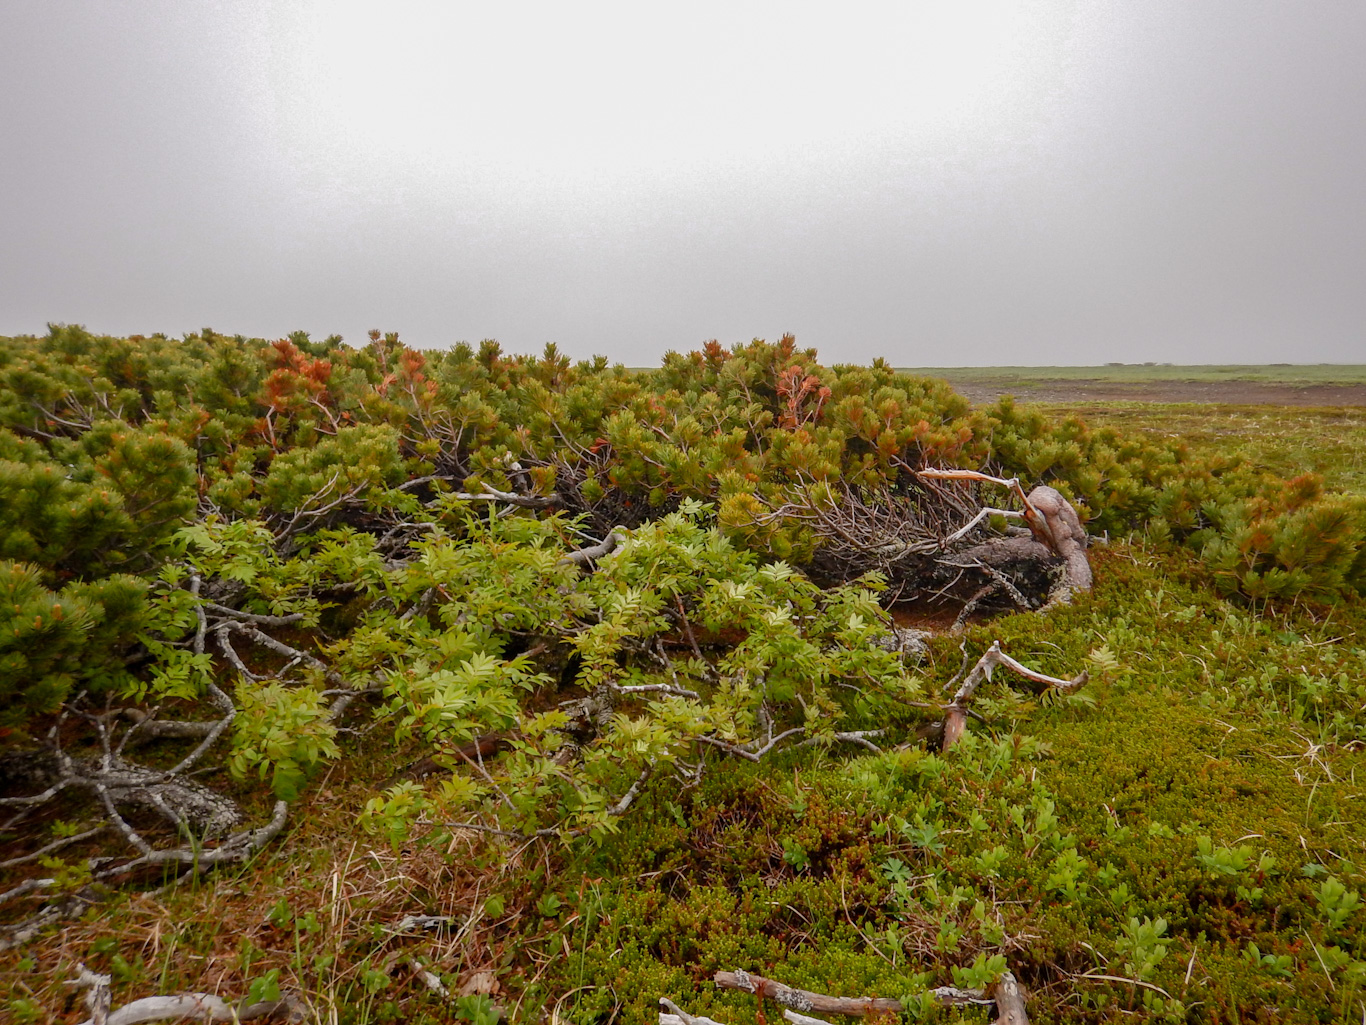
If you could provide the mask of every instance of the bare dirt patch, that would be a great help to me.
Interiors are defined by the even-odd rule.
[[[1014,395],[1019,401],[1061,403],[1099,401],[1299,406],[1303,407],[1366,406],[1366,384],[1310,385],[1275,384],[1250,381],[1156,381],[1124,383],[1095,380],[1023,380],[1004,378],[997,380],[955,381],[949,377],[955,389],[974,402],[991,402],[1005,394]]]

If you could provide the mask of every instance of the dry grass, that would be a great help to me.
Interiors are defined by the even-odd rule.
[[[297,994],[319,1022],[367,1021],[419,1014],[427,1004],[438,1017],[446,1016],[420,972],[432,972],[452,993],[500,994],[505,941],[525,912],[514,908],[490,915],[489,897],[539,849],[513,846],[472,833],[449,834],[441,846],[416,845],[396,851],[355,830],[354,811],[369,793],[362,785],[322,789],[296,819],[296,828],[246,866],[167,888],[111,895],[81,918],[50,931],[25,948],[0,954],[0,988],[19,1001],[20,1020],[56,1023],[78,1012],[79,995],[67,984],[78,962],[113,976],[114,1006],[144,996],[193,990],[212,993],[230,1002],[244,998],[254,982],[274,973],[280,989]],[[447,919],[436,927],[399,930],[403,918],[416,915]]]

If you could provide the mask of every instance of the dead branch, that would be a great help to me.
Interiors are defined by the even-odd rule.
[[[81,1025],[139,1025],[146,1022],[174,1019],[194,1019],[206,1022],[235,1022],[267,1017],[280,1017],[292,1022],[304,1021],[307,1016],[302,1004],[293,995],[287,995],[278,1000],[248,1004],[244,1001],[232,1006],[216,995],[204,993],[189,993],[173,996],[156,996],[139,998],[111,1012],[110,976],[90,972],[83,964],[77,963],[78,977],[67,984],[87,990],[84,1002],[91,1016]]]
[[[955,693],[945,712],[942,747],[946,751],[959,741],[966,727],[968,707],[980,683],[991,679],[992,674],[998,666],[1003,666],[1030,681],[1043,684],[1049,689],[1062,694],[1069,694],[1078,690],[1088,682],[1089,674],[1085,671],[1071,680],[1058,679],[1029,669],[1000,650],[1000,641],[995,641],[979,660]]]
[[[858,1017],[900,1013],[904,1008],[898,1000],[887,998],[861,997],[856,998],[836,997],[790,987],[776,981],[741,971],[730,972],[720,971],[715,974],[714,981],[718,987],[745,990],[761,1000],[768,998],[797,1014],[792,1016],[785,1009],[784,1016],[795,1025],[806,1025],[814,1019],[807,1017],[808,1012],[840,1014]],[[998,1015],[996,1025],[1028,1025],[1024,992],[1011,972],[1007,971],[987,991],[942,987],[928,991],[929,996],[942,1006],[996,1003]],[[673,1003],[667,1003],[668,1008],[677,1013],[685,1023],[703,1019],[692,1019],[678,1011]]]
[[[102,823],[90,829],[74,835],[56,840],[29,854],[13,858],[0,862],[0,869],[10,868],[36,860],[54,853],[68,846],[88,839],[103,831],[105,827]],[[12,895],[12,892],[0,895],[0,904]]]
[[[1017,478],[1004,479],[975,471],[950,469],[926,469],[918,471],[918,476],[939,479],[976,480],[994,483],[1011,489],[1018,495],[1024,506],[1022,516],[1035,538],[1066,561],[1070,586],[1077,591],[1089,590],[1092,583],[1091,569],[1085,556],[1086,534],[1074,507],[1055,489],[1046,485],[1038,485],[1026,495]]]
[[[105,879],[132,871],[143,866],[175,864],[190,866],[195,873],[223,864],[245,861],[272,840],[283,830],[288,814],[288,802],[277,801],[270,821],[262,828],[235,833],[226,838],[215,848],[207,850],[191,846],[162,850],[153,850],[131,861],[96,873],[96,878]]]
[[[1085,556],[1086,535],[1075,509],[1055,490],[1044,485],[1025,493],[1018,480],[999,478],[976,471],[947,469],[912,471],[894,486],[868,489],[804,479],[754,520],[759,526],[797,520],[817,543],[809,568],[815,578],[843,582],[875,570],[887,578],[896,601],[954,602],[964,608],[962,619],[999,595],[1022,611],[1058,605],[1091,587],[1091,572]],[[1008,486],[1024,508],[1022,512],[985,505],[976,494],[977,481]],[[1029,529],[1012,528],[1007,536],[988,534],[985,523],[994,515],[1024,520]]]
[[[80,891],[51,901],[31,917],[13,925],[4,926],[0,938],[0,952],[22,947],[32,941],[49,925],[79,918],[98,901],[91,886]]]
[[[623,528],[615,527],[602,542],[567,554],[560,560],[561,564],[583,565],[602,558],[613,551],[627,539]]]
[[[20,883],[11,889],[0,894],[0,904],[13,899],[50,888],[56,885],[56,880],[52,878],[31,878]]]
[[[276,803],[272,819],[260,829],[242,831],[228,836],[215,848],[206,849],[193,839],[184,847],[158,850],[153,848],[119,815],[107,786],[97,784],[93,787],[105,808],[109,823],[140,853],[138,857],[110,865],[111,858],[91,859],[92,879],[98,882],[111,880],[148,866],[187,866],[191,876],[222,864],[246,861],[281,832],[287,818],[288,804],[282,800]],[[78,917],[99,899],[94,887],[85,887],[81,891],[54,899],[30,918],[5,928],[0,936],[0,951],[22,946],[37,937],[46,926],[62,920]],[[49,888],[56,884],[54,879],[31,879],[0,896],[0,901]],[[183,831],[186,820],[153,790],[148,799],[164,816],[177,815]],[[110,1021],[146,1021],[154,1018],[111,1018]]]
[[[229,652],[232,646],[223,642],[228,632],[236,632],[244,635],[257,644],[297,661],[305,662],[321,672],[327,680],[341,687],[348,687],[347,681],[315,656],[278,640],[249,624],[232,621],[226,621],[217,626],[216,633],[225,652]],[[239,659],[233,659],[236,653],[232,651],[229,656],[234,662],[235,667],[253,679],[261,679],[249,673]]]
[[[558,504],[562,501],[557,494],[541,495],[525,495],[487,487],[483,493],[452,492],[441,497],[470,502],[498,502],[525,508],[544,508]]]
[[[748,747],[736,745],[709,736],[701,735],[695,738],[698,741],[753,762],[757,762],[774,748],[777,743],[791,736],[802,734],[806,731],[806,727],[795,727],[775,736],[770,736],[763,745],[755,747]]]
[[[190,780],[179,778],[170,773],[116,760],[107,765],[101,760],[71,758],[59,751],[35,751],[9,756],[0,767],[5,778],[33,787],[44,787],[39,793],[30,796],[0,798],[0,806],[33,806],[45,804],[70,787],[98,793],[103,791],[115,806],[144,808],[168,817],[174,826],[186,821],[209,836],[221,834],[241,820],[240,812],[230,800]]]
[[[996,1004],[998,1015],[995,1025],[1028,1025],[1029,1021],[1026,1010],[1026,993],[1010,971],[1005,971],[997,980],[991,990],[991,994]]]
[[[297,613],[281,616],[250,613],[206,601],[203,607],[221,616],[226,616],[259,625],[282,626],[297,623],[304,619],[304,613]]]
[[[659,1025],[723,1025],[710,1017],[692,1015],[684,1011],[668,998],[660,997],[659,1004],[667,1010],[659,1012]]]
[[[871,1014],[898,1013],[903,1010],[900,1001],[888,998],[862,997],[855,998],[835,997],[793,988],[769,979],[739,970],[734,972],[720,971],[715,974],[714,981],[717,987],[744,990],[761,999],[768,998],[785,1007],[804,1013],[810,1012],[833,1013],[861,1017]]]

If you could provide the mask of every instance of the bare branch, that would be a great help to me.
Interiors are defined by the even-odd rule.
[[[793,988],[772,980],[742,971],[720,971],[713,976],[717,987],[743,990],[761,998],[771,999],[781,1005],[803,1013],[809,1012],[834,1013],[860,1017],[876,1014],[899,1013],[904,1009],[898,1000],[887,998],[863,997],[852,998],[831,996]]]
[[[904,1010],[899,1000],[887,998],[865,997],[836,997],[790,987],[776,981],[742,971],[728,972],[722,971],[715,974],[714,981],[718,987],[742,990],[753,994],[760,999],[771,999],[786,1008],[798,1012],[797,1016],[785,1015],[791,1022],[802,1023],[807,1012],[840,1014],[858,1017],[896,1014]],[[928,995],[941,1005],[983,1004],[996,1003],[999,1016],[997,1025],[1029,1025],[1024,1009],[1024,993],[1009,971],[1002,974],[989,992],[948,987],[940,987],[928,991]]]
[[[348,687],[347,681],[315,656],[278,640],[256,628],[245,623],[225,622],[218,627],[217,633],[221,640],[228,629],[246,636],[256,643],[271,650],[306,663],[321,671],[328,680],[342,687]],[[239,670],[246,668],[238,665]],[[256,680],[261,677],[251,677]]]
[[[224,717],[210,728],[199,745],[166,774],[173,776],[186,771],[195,765],[231,724],[236,716],[236,707],[227,695],[211,681],[206,684],[209,695],[224,713]]]
[[[216,995],[205,993],[188,993],[179,995],[146,997],[135,1000],[111,1012],[110,976],[92,973],[78,962],[78,978],[67,984],[89,989],[84,1002],[91,1015],[82,1025],[137,1025],[153,1021],[191,1019],[206,1022],[236,1022],[271,1016],[282,1016],[290,1020],[301,1020],[304,1015],[295,998],[286,996],[278,1000],[231,1005]]]
[[[769,739],[763,746],[753,749],[739,746],[704,735],[693,738],[698,741],[754,762],[758,762],[781,741],[791,736],[802,734],[806,731],[806,727],[795,727]]]
[[[560,564],[572,564],[581,566],[589,562],[595,561],[614,551],[618,546],[627,539],[623,528],[617,527],[612,530],[602,542],[567,554],[560,560]]]
[[[5,869],[39,859],[71,845],[87,839],[103,831],[105,826],[101,824],[75,835],[58,839],[27,855],[9,859],[0,863],[0,869]],[[0,903],[12,896],[12,892],[0,896]]]
[[[979,660],[959,687],[946,710],[942,748],[947,751],[960,739],[966,727],[967,707],[979,685],[985,680],[989,680],[996,667],[1003,666],[1031,681],[1046,684],[1051,689],[1063,694],[1070,694],[1081,688],[1089,680],[1089,674],[1084,671],[1072,680],[1064,680],[1048,676],[1029,669],[1001,651],[1000,642],[996,640]]]
[[[832,739],[838,742],[853,743],[863,747],[874,753],[881,753],[882,749],[872,742],[870,738],[882,736],[887,731],[879,729],[877,730],[836,732]],[[793,746],[798,747],[814,746],[822,742],[824,738],[814,737]]]
[[[680,1008],[668,998],[660,997],[659,1004],[667,1010],[660,1012],[658,1017],[659,1025],[723,1025],[710,1017],[691,1015]]]
[[[560,497],[555,494],[541,496],[535,495],[524,495],[486,487],[485,493],[454,492],[442,497],[451,498],[462,501],[475,501],[498,502],[526,508],[546,508],[560,503]]]
[[[654,767],[652,763],[644,769],[632,785],[619,801],[608,810],[609,814],[615,816],[624,815],[640,792],[643,786],[653,773]]]
[[[47,889],[55,885],[57,881],[53,878],[33,878],[22,882],[11,889],[0,894],[0,903],[4,903],[10,900],[32,893]]]
[[[695,700],[699,699],[698,693],[687,689],[664,684],[630,685],[624,686],[608,683],[613,691],[619,694],[662,693]]]
[[[216,613],[259,625],[276,626],[283,626],[301,622],[305,617],[303,613],[294,613],[282,616],[249,613],[245,611],[234,609],[211,602],[205,601],[202,607],[211,610]]]

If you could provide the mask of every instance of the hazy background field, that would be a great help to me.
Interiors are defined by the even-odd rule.
[[[1146,363],[1077,367],[1005,367],[905,368],[905,372],[945,379],[974,402],[991,402],[1008,393],[1023,401],[1058,403],[1084,403],[1113,401],[1352,408],[1366,406],[1366,364],[1181,365]]]
[[[1023,382],[1096,381],[1123,383],[1234,381],[1282,384],[1366,384],[1366,364],[1178,365],[1167,363],[1118,364],[1110,363],[1102,366],[1029,366],[902,368],[905,372],[945,378],[954,382],[993,382],[1011,380]]]

